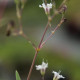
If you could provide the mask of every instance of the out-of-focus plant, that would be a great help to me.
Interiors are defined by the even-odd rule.
[[[61,26],[63,22],[65,22],[66,19],[64,18],[64,14],[67,8],[66,1],[67,3],[67,0],[63,0],[59,7],[57,9],[56,5],[55,0],[51,0],[51,3],[48,3],[47,0],[43,0],[43,2],[40,6],[39,4],[39,7],[44,9],[46,15],[48,20],[43,34],[38,46],[36,47],[35,45],[24,32],[23,30],[22,19],[22,14],[25,4],[26,0],[15,0],[16,8],[16,12],[19,24],[19,29],[18,31],[15,27],[15,25],[14,21],[10,21],[7,28],[7,34],[6,35],[8,36],[13,35],[14,36],[18,36],[19,35],[23,37],[32,45],[35,50],[35,54],[33,59],[32,64],[30,68],[29,74],[28,75],[27,80],[30,80],[30,75],[31,77],[32,70],[34,66],[36,58],[41,49],[42,47],[43,49],[43,47],[48,40],[53,36],[57,29]],[[35,69],[40,70],[42,76],[43,75],[44,76],[45,75],[45,71],[48,66],[48,63],[42,62],[42,65],[39,65],[35,67],[37,68]],[[60,15],[58,14],[62,15],[60,22],[59,22],[55,28],[54,30],[52,27],[52,20],[53,20],[55,16]],[[58,80],[60,78],[64,78],[61,74],[60,76],[60,72],[58,73],[54,71],[53,70],[54,76],[53,80]],[[51,33],[46,39],[45,41],[44,39],[45,35],[48,29],[49,27],[51,29]],[[16,72],[16,80],[20,80],[18,72]],[[51,12],[52,9],[52,14]]]

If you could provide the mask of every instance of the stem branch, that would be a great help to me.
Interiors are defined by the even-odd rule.
[[[44,76],[42,76],[42,80],[44,80]]]
[[[32,70],[34,66],[35,61],[40,48],[40,46],[43,40],[47,30],[49,25],[49,22],[48,22],[45,29],[42,37],[37,49],[36,48],[36,52],[33,59],[30,69],[28,75],[27,80],[29,80],[32,72]]]
[[[49,24],[49,20],[45,28],[43,35],[39,44],[38,48],[40,48],[40,46],[42,42],[47,31]]]
[[[29,71],[28,75],[27,80],[29,80],[32,72],[32,68],[33,69],[36,58],[39,51],[36,50],[35,55],[33,59],[32,64]]]
[[[34,43],[32,43],[32,41],[27,37],[28,36],[23,33],[20,35],[25,38],[33,47],[36,51],[36,47]]]
[[[45,41],[41,44],[41,49],[45,43],[53,36],[55,32],[61,25],[64,21],[64,18],[62,18],[60,22],[52,32]]]

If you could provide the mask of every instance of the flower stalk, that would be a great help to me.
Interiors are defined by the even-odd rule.
[[[51,32],[50,36],[48,36],[48,38],[43,42],[43,39],[44,39],[46,32],[47,32],[48,28],[50,26],[50,21],[48,17],[48,22],[45,28],[44,33],[43,33],[40,43],[39,43],[38,48],[36,50],[35,56],[34,55],[33,61],[27,78],[27,80],[29,80],[30,78],[35,61],[38,53],[45,43],[47,42],[47,40],[49,40],[58,28],[61,26],[61,24],[64,22],[64,18],[61,19],[60,23],[57,25],[57,27]],[[47,13],[47,15],[49,15],[50,14],[50,10],[52,8],[52,4],[50,3],[50,4],[47,4],[43,2],[43,4],[42,5],[39,5],[39,7],[43,8],[45,10],[45,13]],[[59,14],[59,11],[57,11],[57,13],[56,13],[51,17],[51,21],[54,18],[55,15]],[[49,17],[49,16],[48,16]]]
[[[22,19],[21,21],[22,16],[22,12],[24,7],[24,1],[26,0],[15,0],[16,6],[17,16],[19,24],[19,26],[20,30],[15,34],[20,35],[23,37],[32,45],[35,50],[35,54],[30,68],[28,75],[27,80],[30,80],[30,78],[35,62],[36,58],[39,52],[45,43],[53,36],[56,31],[61,25],[64,21],[64,17],[63,16],[60,22],[53,31],[53,28],[52,30],[51,23],[53,19],[55,15],[56,17],[56,15],[61,13],[61,14],[65,11],[67,7],[65,6],[65,2],[68,0],[63,0],[62,4],[60,5],[59,9],[56,9],[56,7],[54,3],[53,4],[51,3],[47,3],[47,0],[46,0],[41,4],[43,5],[39,5],[39,7],[44,9],[46,16],[47,14],[48,20],[48,21],[43,34],[40,41],[38,46],[36,47],[35,45],[28,37],[24,32],[23,30]],[[42,65],[36,66],[38,70],[39,69],[40,70],[42,77],[43,80],[44,80],[45,71],[48,66],[47,65],[49,64],[47,64],[43,62],[42,61]],[[50,29],[51,27],[52,32],[51,30],[51,33],[45,41],[44,38],[49,27]],[[52,15],[50,15],[50,12],[53,7],[54,14]],[[53,78],[53,80],[58,80],[58,78],[56,79],[57,78]],[[22,4],[20,8],[19,6],[20,2]],[[58,72],[58,74],[56,73],[58,75],[60,74]],[[46,66],[44,69],[45,64]],[[55,75],[55,72],[53,72],[54,73]]]

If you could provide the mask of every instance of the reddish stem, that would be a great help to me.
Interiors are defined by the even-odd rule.
[[[41,45],[40,47],[42,48],[45,43],[52,37],[53,34],[54,36],[55,31],[59,28],[64,21],[64,18],[62,18],[60,22],[52,32],[48,37]]]
[[[47,30],[49,25],[49,20],[45,28],[45,30],[42,37],[40,42],[38,48],[40,48],[40,46],[43,40]]]
[[[38,52],[37,50],[33,59],[32,64],[30,68],[29,73],[27,79],[28,80],[29,80],[32,72],[32,70],[34,66],[35,61],[38,53]]]
[[[43,35],[39,44],[38,49],[36,49],[36,52],[31,65],[27,79],[28,80],[29,80],[32,72],[32,70],[34,66],[35,61],[40,48],[40,47],[45,35],[49,25],[49,22],[48,22],[44,31]]]

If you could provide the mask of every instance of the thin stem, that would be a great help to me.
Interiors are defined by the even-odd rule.
[[[34,43],[32,43],[32,41],[23,33],[20,35],[22,36],[32,45],[35,50],[36,50],[36,47]]]
[[[61,7],[65,4],[67,0],[63,0],[62,4],[60,5],[58,10],[62,8]]]
[[[45,28],[43,35],[39,44],[38,48],[40,48],[41,45],[45,35],[49,26],[50,23],[49,20]],[[55,13],[51,18],[53,19],[56,15]],[[50,27],[51,27],[51,26],[50,25]]]
[[[19,20],[20,27],[20,31],[22,31],[22,26],[23,28],[21,19],[22,17],[22,13],[23,9],[21,7],[20,14],[21,18]]]
[[[42,76],[42,80],[44,80],[44,76]]]
[[[18,3],[16,6],[17,16],[20,28],[20,31],[22,31],[22,26],[23,28],[21,19],[22,17],[22,13],[23,9],[21,8],[20,10],[19,5]]]
[[[23,27],[21,17],[22,19],[22,14],[23,8],[20,9],[18,4],[17,6],[16,4],[16,8],[18,20],[20,29],[19,34],[20,35],[24,37],[30,44],[32,44],[33,48],[36,49],[36,47],[34,43],[33,44],[32,41],[26,36],[28,35],[25,35],[23,31]]]
[[[20,31],[22,31],[22,22],[20,18],[19,21]]]
[[[56,15],[58,14],[54,14],[53,16],[52,14],[52,20]]]
[[[64,21],[64,17],[63,20],[62,18],[60,22],[56,27],[48,37],[41,45],[40,47],[42,48],[45,43],[53,36],[56,31],[61,25]]]
[[[49,24],[49,20],[45,28],[43,35],[39,44],[38,48],[40,48],[40,46],[42,42],[47,31]]]
[[[36,50],[35,55],[33,59],[32,64],[30,68],[29,74],[28,75],[27,80],[29,80],[32,72],[32,68],[33,69],[36,58],[39,51]]]

